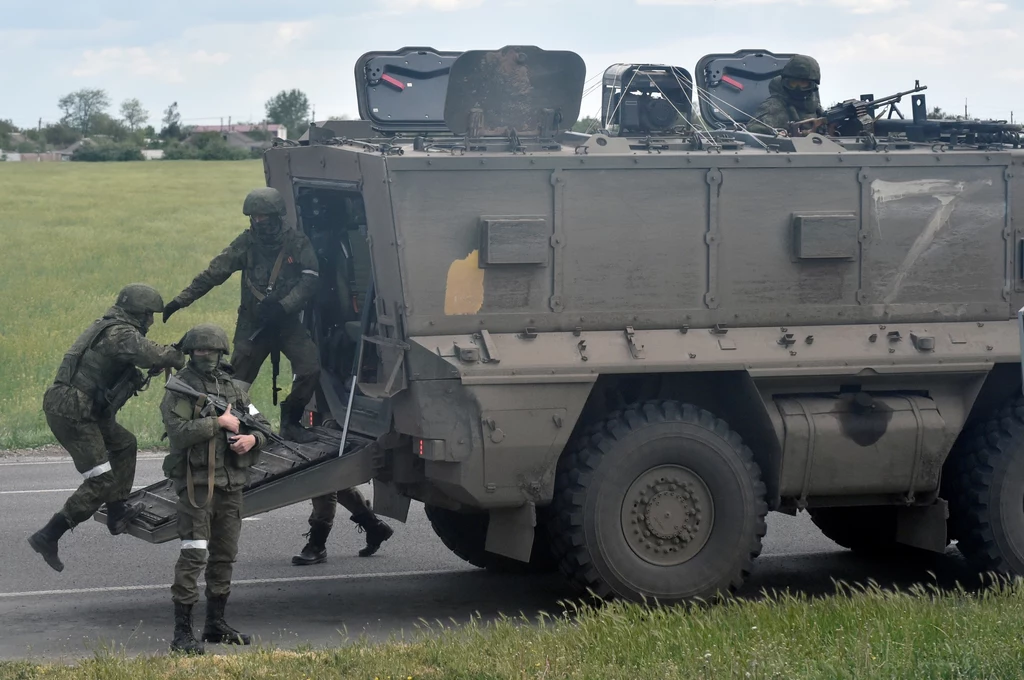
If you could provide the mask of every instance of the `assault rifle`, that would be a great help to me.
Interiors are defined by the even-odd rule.
[[[164,369],[151,368],[145,375],[134,366],[129,366],[122,374],[116,383],[108,389],[100,389],[97,394],[95,402],[101,417],[113,416],[126,404],[129,399],[148,388],[151,378],[162,373]]]
[[[205,397],[206,401],[199,414],[204,417],[215,417],[223,414],[229,404],[223,397],[199,391],[189,385],[175,375],[170,377],[166,382],[165,389],[194,399]],[[291,443],[273,432],[271,428],[265,426],[247,411],[243,412],[231,405],[230,413],[236,417],[241,424],[252,430],[258,431],[265,435],[268,440],[282,445],[289,449],[308,462],[310,458],[306,456]]]
[[[927,86],[920,85],[919,81],[915,81],[915,88],[880,98],[847,100],[827,110],[823,116],[797,121],[789,124],[788,131],[791,137],[821,130],[829,136],[850,136],[874,132],[874,125],[877,119],[874,115],[875,108],[897,104],[905,96],[925,90]]]

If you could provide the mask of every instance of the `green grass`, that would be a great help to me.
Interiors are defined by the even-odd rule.
[[[0,664],[0,678],[101,678],[105,679],[224,678],[567,678],[1008,678],[1019,677],[1024,666],[1024,586],[1004,583],[977,594],[920,587],[911,592],[886,592],[874,587],[853,591],[843,588],[836,597],[783,596],[755,601],[732,601],[705,609],[650,609],[633,605],[611,604],[598,611],[585,606],[555,618],[542,618],[538,625],[523,626],[524,620],[506,619],[495,623],[425,628],[412,639],[373,645],[361,640],[338,648],[289,651],[262,648],[247,654],[185,659],[163,655],[130,657],[110,650],[75,665],[20,663]]]
[[[43,392],[52,380],[63,355],[80,332],[109,307],[122,285],[139,281],[155,286],[168,302],[248,223],[240,211],[243,198],[251,188],[265,184],[261,162],[177,162],[122,163],[0,163],[0,238],[3,244],[0,271],[0,449],[38,446],[55,442],[40,411]],[[232,336],[239,297],[239,274],[233,277],[192,306],[175,314],[166,326],[158,319],[148,336],[161,343],[176,342],[191,325],[202,322],[217,322]],[[156,445],[163,431],[158,412],[162,379],[158,377],[147,391],[127,403],[118,420],[135,433],[143,447]],[[270,367],[268,361],[253,390],[254,403],[277,425],[270,399]],[[291,372],[286,359],[282,358],[280,385],[287,396]]]

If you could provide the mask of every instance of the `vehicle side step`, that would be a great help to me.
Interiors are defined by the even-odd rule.
[[[311,444],[272,444],[262,452],[260,462],[250,470],[252,479],[243,492],[243,517],[249,517],[336,491],[346,489],[370,481],[375,470],[376,442],[350,433],[345,453],[339,457],[340,431],[318,427],[310,429],[317,435],[318,441]],[[129,525],[127,533],[151,543],[163,543],[177,538],[176,514],[177,498],[171,480],[163,480],[136,491],[129,498],[129,502],[142,502],[146,509]],[[105,506],[93,515],[96,521],[106,523]]]

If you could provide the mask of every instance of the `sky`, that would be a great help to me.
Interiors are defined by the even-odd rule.
[[[266,1],[178,0],[174,3],[109,0],[60,0],[42,5],[24,0],[0,0],[0,115],[22,127],[59,120],[58,98],[84,87],[105,89],[114,103],[112,114],[122,100],[136,96],[150,113],[150,123],[159,128],[163,109],[176,100],[185,125],[262,120],[266,100],[282,89],[301,88],[308,96],[319,120],[341,115],[358,118],[353,67],[360,54],[412,45],[445,50],[495,49],[513,43],[577,52],[586,63],[590,79],[615,62],[678,65],[692,72],[701,56],[751,48],[810,54],[820,61],[823,74],[820,97],[825,105],[869,92],[880,96],[913,87],[915,79],[926,85],[928,105],[962,113],[966,101],[971,115],[986,118],[1024,118],[1024,63],[1015,49],[1024,31],[1024,0],[391,0],[296,3]],[[601,111],[598,92],[584,100],[580,117]]]

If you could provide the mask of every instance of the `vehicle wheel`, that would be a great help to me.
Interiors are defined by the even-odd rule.
[[[828,538],[842,547],[853,551],[870,555],[880,555],[910,547],[896,543],[897,508],[890,506],[870,506],[866,507],[834,507],[809,509],[811,520],[822,532]]]
[[[996,412],[992,418],[976,427],[957,441],[944,472],[944,488],[949,503],[950,533],[958,538],[958,548],[971,564],[982,572],[992,571],[1006,575],[1024,575],[1024,397],[1017,397]]]
[[[564,574],[579,590],[590,590],[599,597],[670,602],[727,594],[740,586],[749,573],[766,531],[766,490],[750,450],[724,421],[697,407],[675,401],[649,401],[612,413],[589,430],[559,461],[554,502],[551,507],[552,547]]]
[[[557,564],[551,554],[542,520],[542,510],[538,508],[538,525],[535,530],[535,538],[530,562],[526,563],[493,553],[488,552],[484,549],[489,518],[487,514],[482,512],[462,513],[435,506],[425,505],[425,512],[434,532],[441,540],[444,545],[456,555],[474,566],[498,573],[534,573],[551,572],[557,570]]]

